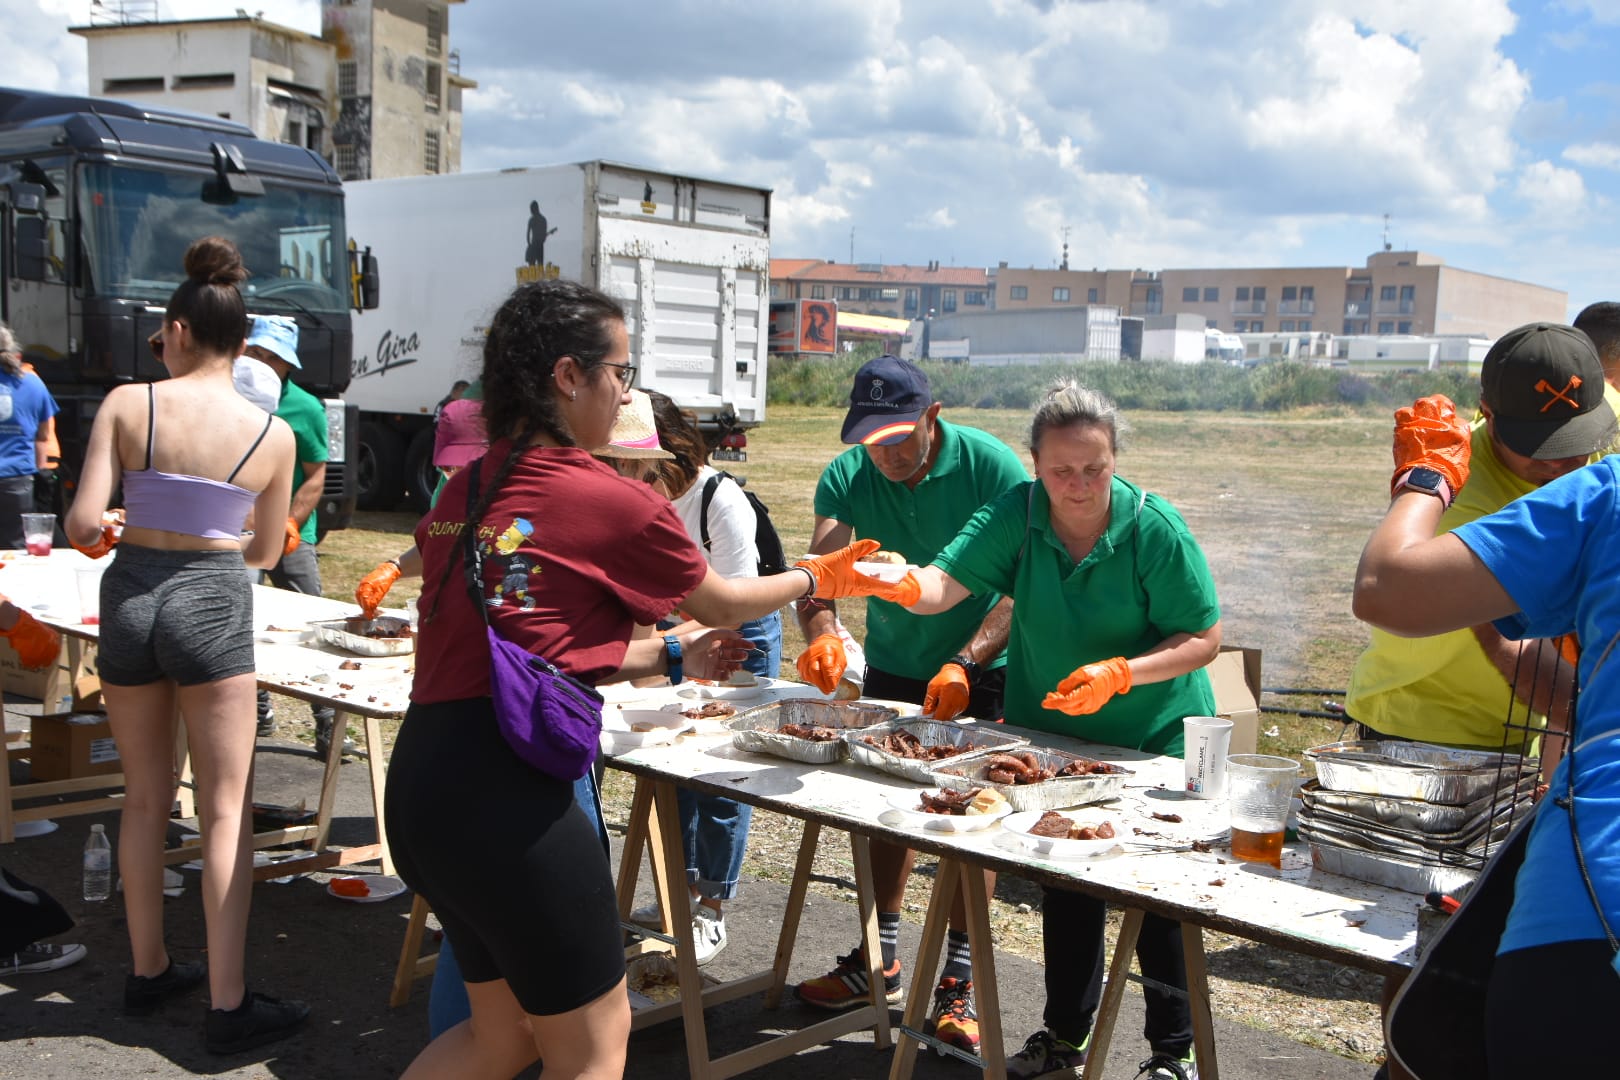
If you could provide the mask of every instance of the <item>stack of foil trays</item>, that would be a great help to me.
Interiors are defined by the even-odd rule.
[[[1505,838],[1518,814],[1528,812],[1540,761],[1518,755],[1397,741],[1348,741],[1312,748],[1305,753],[1316,765],[1317,779],[1303,787],[1299,833],[1310,845],[1314,865],[1319,869],[1416,893],[1457,891],[1475,880],[1491,845]]]

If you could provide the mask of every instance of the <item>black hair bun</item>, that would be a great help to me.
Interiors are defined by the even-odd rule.
[[[237,246],[225,237],[211,236],[194,241],[187,250],[184,259],[184,268],[189,279],[200,285],[215,285],[236,287],[249,276]]]

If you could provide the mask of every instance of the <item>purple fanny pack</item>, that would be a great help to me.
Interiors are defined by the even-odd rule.
[[[516,755],[527,764],[561,781],[572,782],[586,774],[598,755],[603,699],[595,688],[571,676],[546,659],[502,637],[491,624],[483,587],[482,561],[475,538],[475,514],[482,458],[469,465],[468,520],[462,531],[463,566],[470,598],[484,618],[490,653],[490,691],[500,733]]]

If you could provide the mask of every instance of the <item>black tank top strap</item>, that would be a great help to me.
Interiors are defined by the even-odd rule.
[[[155,442],[155,385],[149,382],[148,386],[149,394],[149,420],[145,469],[151,471],[153,464],[153,454]]]
[[[258,436],[247,450],[226,479],[226,483],[233,483],[235,477],[261,443],[267,433],[274,418],[273,414],[266,416],[266,421]]]

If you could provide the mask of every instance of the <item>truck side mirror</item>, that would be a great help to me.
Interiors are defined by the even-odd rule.
[[[17,279],[34,282],[46,281],[49,257],[49,243],[47,237],[45,219],[38,217],[19,217],[15,224],[15,270]]]
[[[380,278],[377,259],[367,247],[363,253],[350,249],[355,294],[353,301],[354,310],[375,310],[380,304]]]

